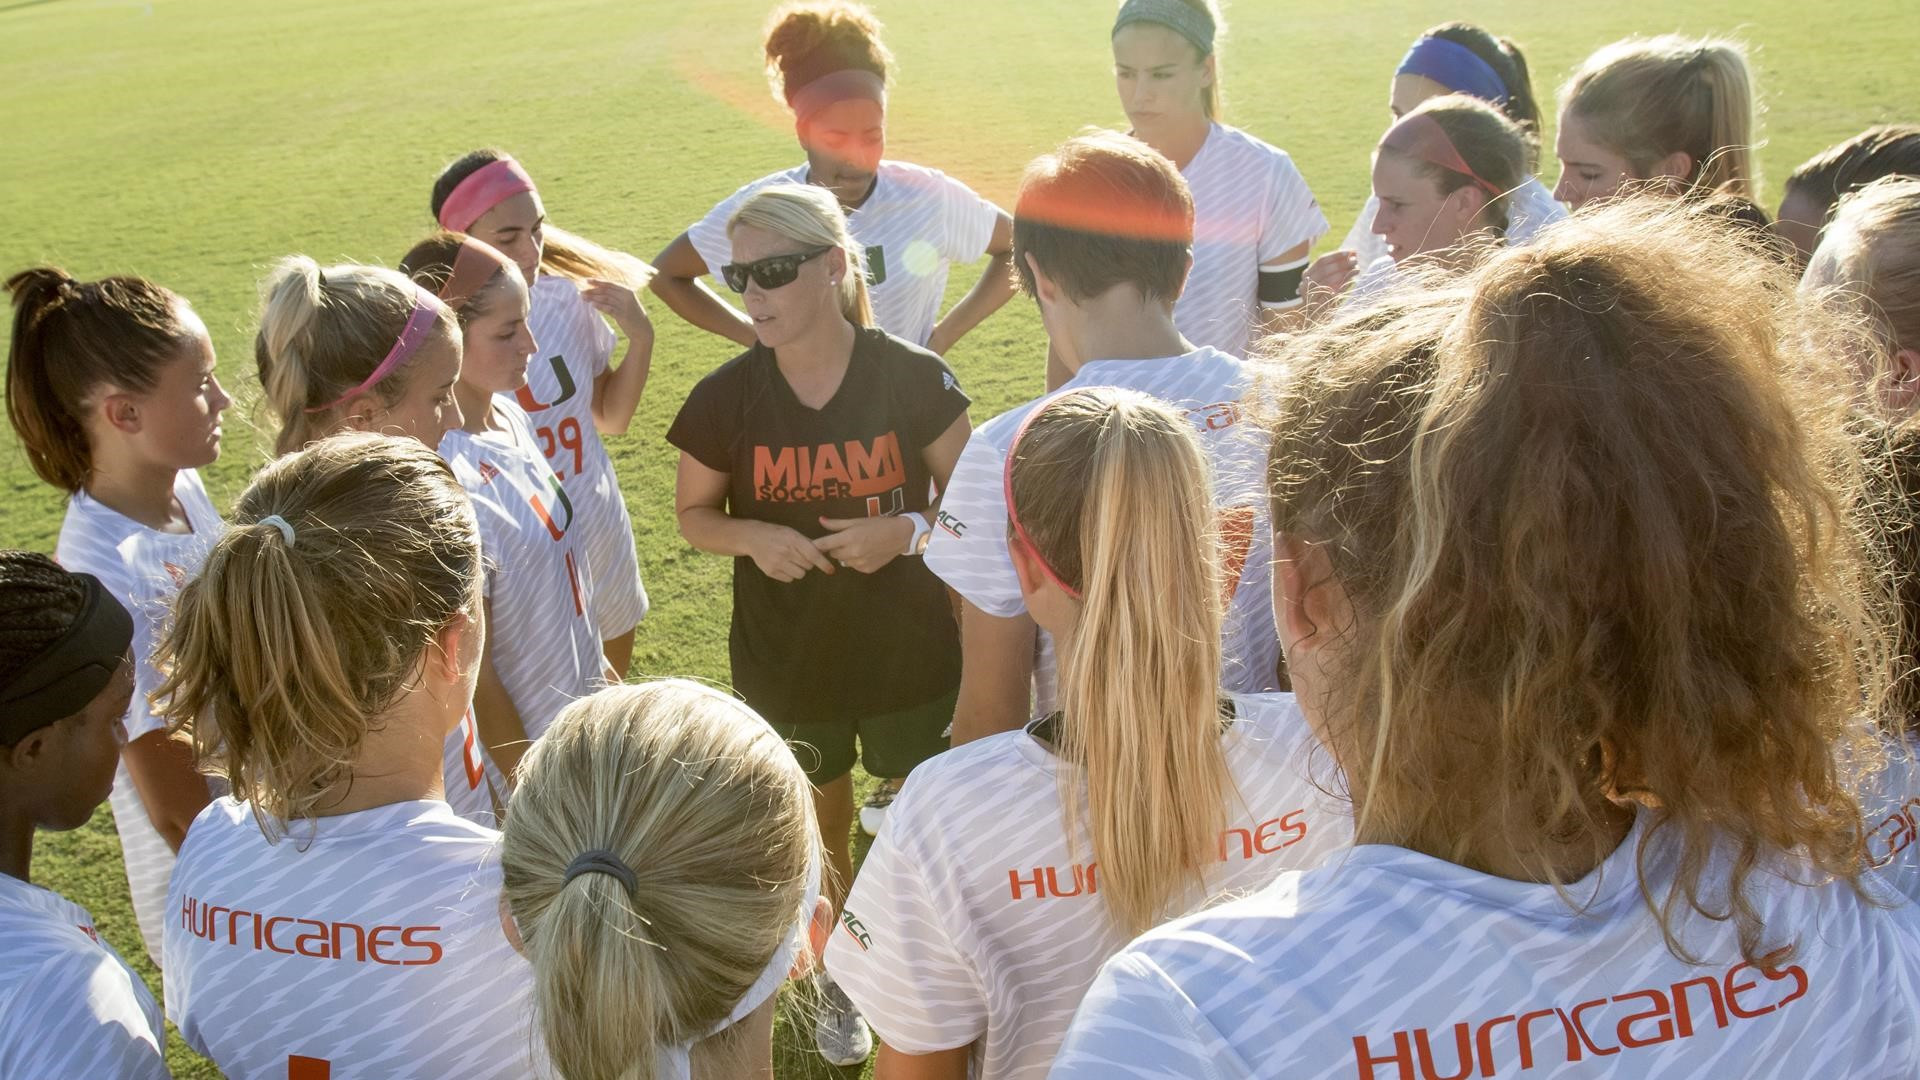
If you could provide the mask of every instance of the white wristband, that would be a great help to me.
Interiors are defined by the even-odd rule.
[[[931,525],[926,514],[915,512],[911,512],[902,516],[913,520],[913,532],[908,544],[904,550],[903,555],[918,555],[922,553],[924,540],[931,533]]]

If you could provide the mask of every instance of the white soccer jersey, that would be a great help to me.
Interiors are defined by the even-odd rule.
[[[1529,176],[1525,182],[1514,191],[1509,201],[1509,224],[1506,234],[1510,246],[1521,246],[1529,243],[1540,230],[1569,216],[1567,209],[1553,198],[1550,190],[1536,177]],[[1358,252],[1362,267],[1388,255],[1385,239],[1370,230],[1378,207],[1378,199],[1370,194],[1358,218],[1340,247]]]
[[[1279,648],[1271,608],[1271,540],[1264,495],[1265,450],[1241,420],[1240,401],[1247,390],[1249,374],[1243,362],[1215,349],[1203,349],[1177,357],[1142,360],[1102,360],[1087,363],[1053,395],[1020,405],[980,426],[972,434],[951,476],[924,559],[932,571],[982,612],[1005,618],[1026,612],[1007,544],[1004,468],[1008,448],[1030,411],[1056,394],[1089,387],[1121,387],[1141,391],[1188,413],[1213,467],[1214,498],[1229,532],[1245,542],[1228,551],[1229,572],[1239,576],[1223,626],[1223,688],[1253,694],[1276,688]],[[1057,677],[1050,639],[1042,632],[1035,665],[1035,716],[1054,711]]]
[[[169,1075],[162,1054],[165,1038],[161,1013],[144,983],[98,934],[87,911],[54,892],[0,873],[0,997],[0,1076],[12,1080],[67,1080],[98,1077],[119,1080],[159,1080]]]
[[[1711,1078],[1846,1076],[1851,1080],[1892,1080],[1920,1075],[1920,906],[1873,906],[1844,883],[1806,887],[1763,869],[1748,890],[1770,929],[1798,945],[1789,961],[1766,972],[1742,961],[1734,927],[1696,917],[1681,926],[1682,940],[1700,964],[1676,960],[1641,895],[1635,869],[1638,829],[1596,872],[1570,889],[1587,910],[1577,914],[1553,887],[1493,877],[1397,847],[1365,845],[1306,873],[1288,873],[1253,897],[1149,931],[1108,963],[1086,996],[1051,1075],[1060,1079],[1135,1077],[1415,1080],[1422,1077]],[[1664,896],[1673,849],[1657,843],[1649,878],[1657,896]]]
[[[879,328],[916,345],[925,345],[937,321],[952,263],[973,263],[986,253],[1000,210],[965,185],[937,170],[885,159],[879,164],[874,189],[860,208],[847,215],[853,238],[865,248],[870,297]],[[733,260],[726,224],[739,205],[755,191],[775,183],[806,184],[809,166],[804,164],[745,184],[688,230],[688,236],[721,290],[720,268]]]
[[[477,726],[470,708],[465,712],[444,745],[443,780],[446,801],[458,816],[470,821],[492,827],[498,824],[500,810],[508,802],[509,790],[503,774],[493,762],[478,734]]]
[[[200,815],[183,844],[168,899],[166,1010],[188,1044],[214,1061],[231,1080],[350,1080],[365,1077],[525,1077],[537,1071],[530,1019],[532,969],[508,942],[501,923],[498,833],[456,817],[443,801],[410,801],[290,825],[288,836],[269,844],[247,805],[223,797]]]
[[[611,459],[594,422],[592,407],[595,381],[607,370],[616,338],[602,317],[583,298],[577,285],[563,277],[542,274],[534,283],[528,323],[539,349],[529,368],[527,384],[510,397],[527,413],[537,444],[565,488],[577,514],[579,540],[585,552],[593,586],[586,600],[590,615],[602,639],[618,637],[634,629],[647,612],[648,599],[641,580],[632,524]]]
[[[916,769],[888,812],[887,824],[859,872],[825,959],[831,974],[890,1046],[913,1054],[975,1044],[979,1080],[1044,1077],[1080,997],[1104,960],[1125,945],[1129,935],[1114,926],[1097,896],[1098,873],[1083,824],[1070,844],[1062,812],[1057,758],[1030,733],[1021,731],[990,736],[940,755]],[[1257,888],[1285,869],[1313,866],[1351,840],[1350,817],[1307,780],[1312,736],[1290,693],[1234,697],[1237,719],[1222,738],[1233,779],[1218,863],[1211,867],[1207,891],[1214,896]]]
[[[1874,778],[1863,801],[1866,820],[1868,855],[1880,874],[1910,899],[1920,903],[1920,744],[1909,741],[1888,746],[1888,766]]]
[[[599,634],[586,615],[585,599],[591,592],[590,570],[581,557],[575,509],[563,487],[535,445],[526,415],[515,405],[496,399],[492,406],[507,430],[476,435],[457,428],[447,433],[438,449],[474,502],[487,569],[484,590],[490,605],[489,646],[502,683],[521,717],[529,739],[537,739],[564,706],[600,687],[604,663]]]
[[[1304,243],[1312,243],[1330,228],[1312,193],[1288,154],[1241,130],[1214,123],[1198,154],[1181,170],[1190,188],[1195,210],[1193,264],[1174,313],[1179,331],[1190,343],[1245,357],[1261,307],[1258,295],[1258,268]]]
[[[149,697],[162,680],[152,661],[158,635],[177,590],[196,573],[226,527],[193,469],[177,473],[173,491],[193,531],[182,536],[155,531],[106,507],[83,492],[70,497],[56,549],[56,560],[67,570],[93,574],[132,613],[134,625],[135,692],[124,722],[129,742],[163,728],[163,721],[151,712]],[[110,802],[120,840],[133,909],[151,959],[159,964],[167,879],[173,864],[173,852],[154,828],[124,762],[118,767]]]

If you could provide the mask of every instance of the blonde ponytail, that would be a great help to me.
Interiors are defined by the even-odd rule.
[[[1713,148],[1705,161],[1700,162],[1694,184],[1703,190],[1756,200],[1759,175],[1755,154],[1755,103],[1747,60],[1743,50],[1728,41],[1710,41],[1700,45],[1701,80],[1709,96],[1709,145]]]
[[[165,679],[153,696],[171,731],[191,731],[198,759],[229,782],[236,798],[249,802],[268,836],[280,835],[292,819],[317,815],[347,791],[362,739],[416,678],[424,655],[439,630],[476,608],[481,557],[471,503],[443,461],[416,440],[344,433],[268,464],[240,498],[232,527],[215,546],[197,577],[182,588],[156,654]]]
[[[1017,443],[1012,464],[1012,509],[1048,566],[1081,595],[1080,619],[1061,646],[1059,754],[1085,768],[1088,833],[1099,869],[1098,892],[1117,925],[1131,935],[1160,922],[1204,884],[1204,869],[1215,861],[1232,782],[1221,746],[1220,677],[1224,590],[1207,463],[1188,420],[1162,403],[1137,392],[1103,388],[1073,392],[1048,402]],[[1076,778],[1062,770],[1064,806],[1077,807]],[[1070,808],[1069,834],[1079,834]]]
[[[758,716],[730,697],[686,680],[660,680],[610,688],[569,705],[522,761],[502,843],[503,892],[535,970],[535,1002],[546,1047],[561,1075],[572,1080],[654,1080],[661,1053],[696,1043],[723,1025],[793,935],[819,859],[809,783],[790,750]],[[605,870],[568,875],[582,853],[595,853]]]
[[[839,287],[841,313],[849,322],[859,327],[876,326],[866,280],[867,268],[863,249],[853,238],[837,199],[824,188],[794,184],[775,184],[761,189],[744,200],[726,224],[729,237],[741,224],[763,229],[808,247],[837,247],[844,253],[848,267]]]
[[[593,241],[558,227],[549,222],[544,225],[540,269],[542,273],[566,278],[582,286],[594,279],[612,281],[636,292],[646,287],[658,271],[653,266],[637,256],[607,248]]]
[[[1562,113],[1579,116],[1599,143],[1626,158],[1636,179],[1650,179],[1659,160],[1675,152],[1684,152],[1692,159],[1692,172],[1682,179],[1689,193],[1718,193],[1756,199],[1758,176],[1754,155],[1757,104],[1745,51],[1738,43],[1716,39],[1692,39],[1668,36],[1624,39],[1597,50],[1561,88]]]
[[[263,286],[263,306],[254,348],[257,371],[268,406],[281,425],[275,440],[275,454],[287,454],[338,428],[344,403],[338,400],[371,376],[399,337],[417,303],[418,291],[406,277],[387,268],[353,264],[322,268],[308,256],[294,255],[279,260]],[[404,396],[411,368],[432,348],[459,348],[460,332],[452,312],[435,300],[440,316],[432,337],[413,357],[369,391],[389,408]]]

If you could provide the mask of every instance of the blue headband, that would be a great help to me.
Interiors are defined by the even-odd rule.
[[[1510,99],[1509,89],[1496,71],[1470,49],[1453,41],[1435,37],[1423,37],[1413,44],[1397,67],[1396,74],[1411,74],[1426,77],[1453,91],[1463,93],[1499,105],[1505,105]]]

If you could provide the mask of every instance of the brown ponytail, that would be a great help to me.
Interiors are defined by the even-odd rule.
[[[82,284],[57,268],[41,267],[18,272],[5,281],[15,309],[6,391],[9,418],[35,473],[48,483],[70,494],[82,490],[92,474],[93,458],[82,416],[102,387],[143,393],[156,387],[162,367],[182,356],[183,345],[198,331],[198,319],[191,320],[184,299],[144,278],[120,276]]]
[[[1422,36],[1450,41],[1469,50],[1498,76],[1507,92],[1507,101],[1497,108],[1520,128],[1526,143],[1526,171],[1530,174],[1537,168],[1541,127],[1540,111],[1531,82],[1529,67],[1522,49],[1511,39],[1497,36],[1476,25],[1463,22],[1452,22],[1428,29]]]

